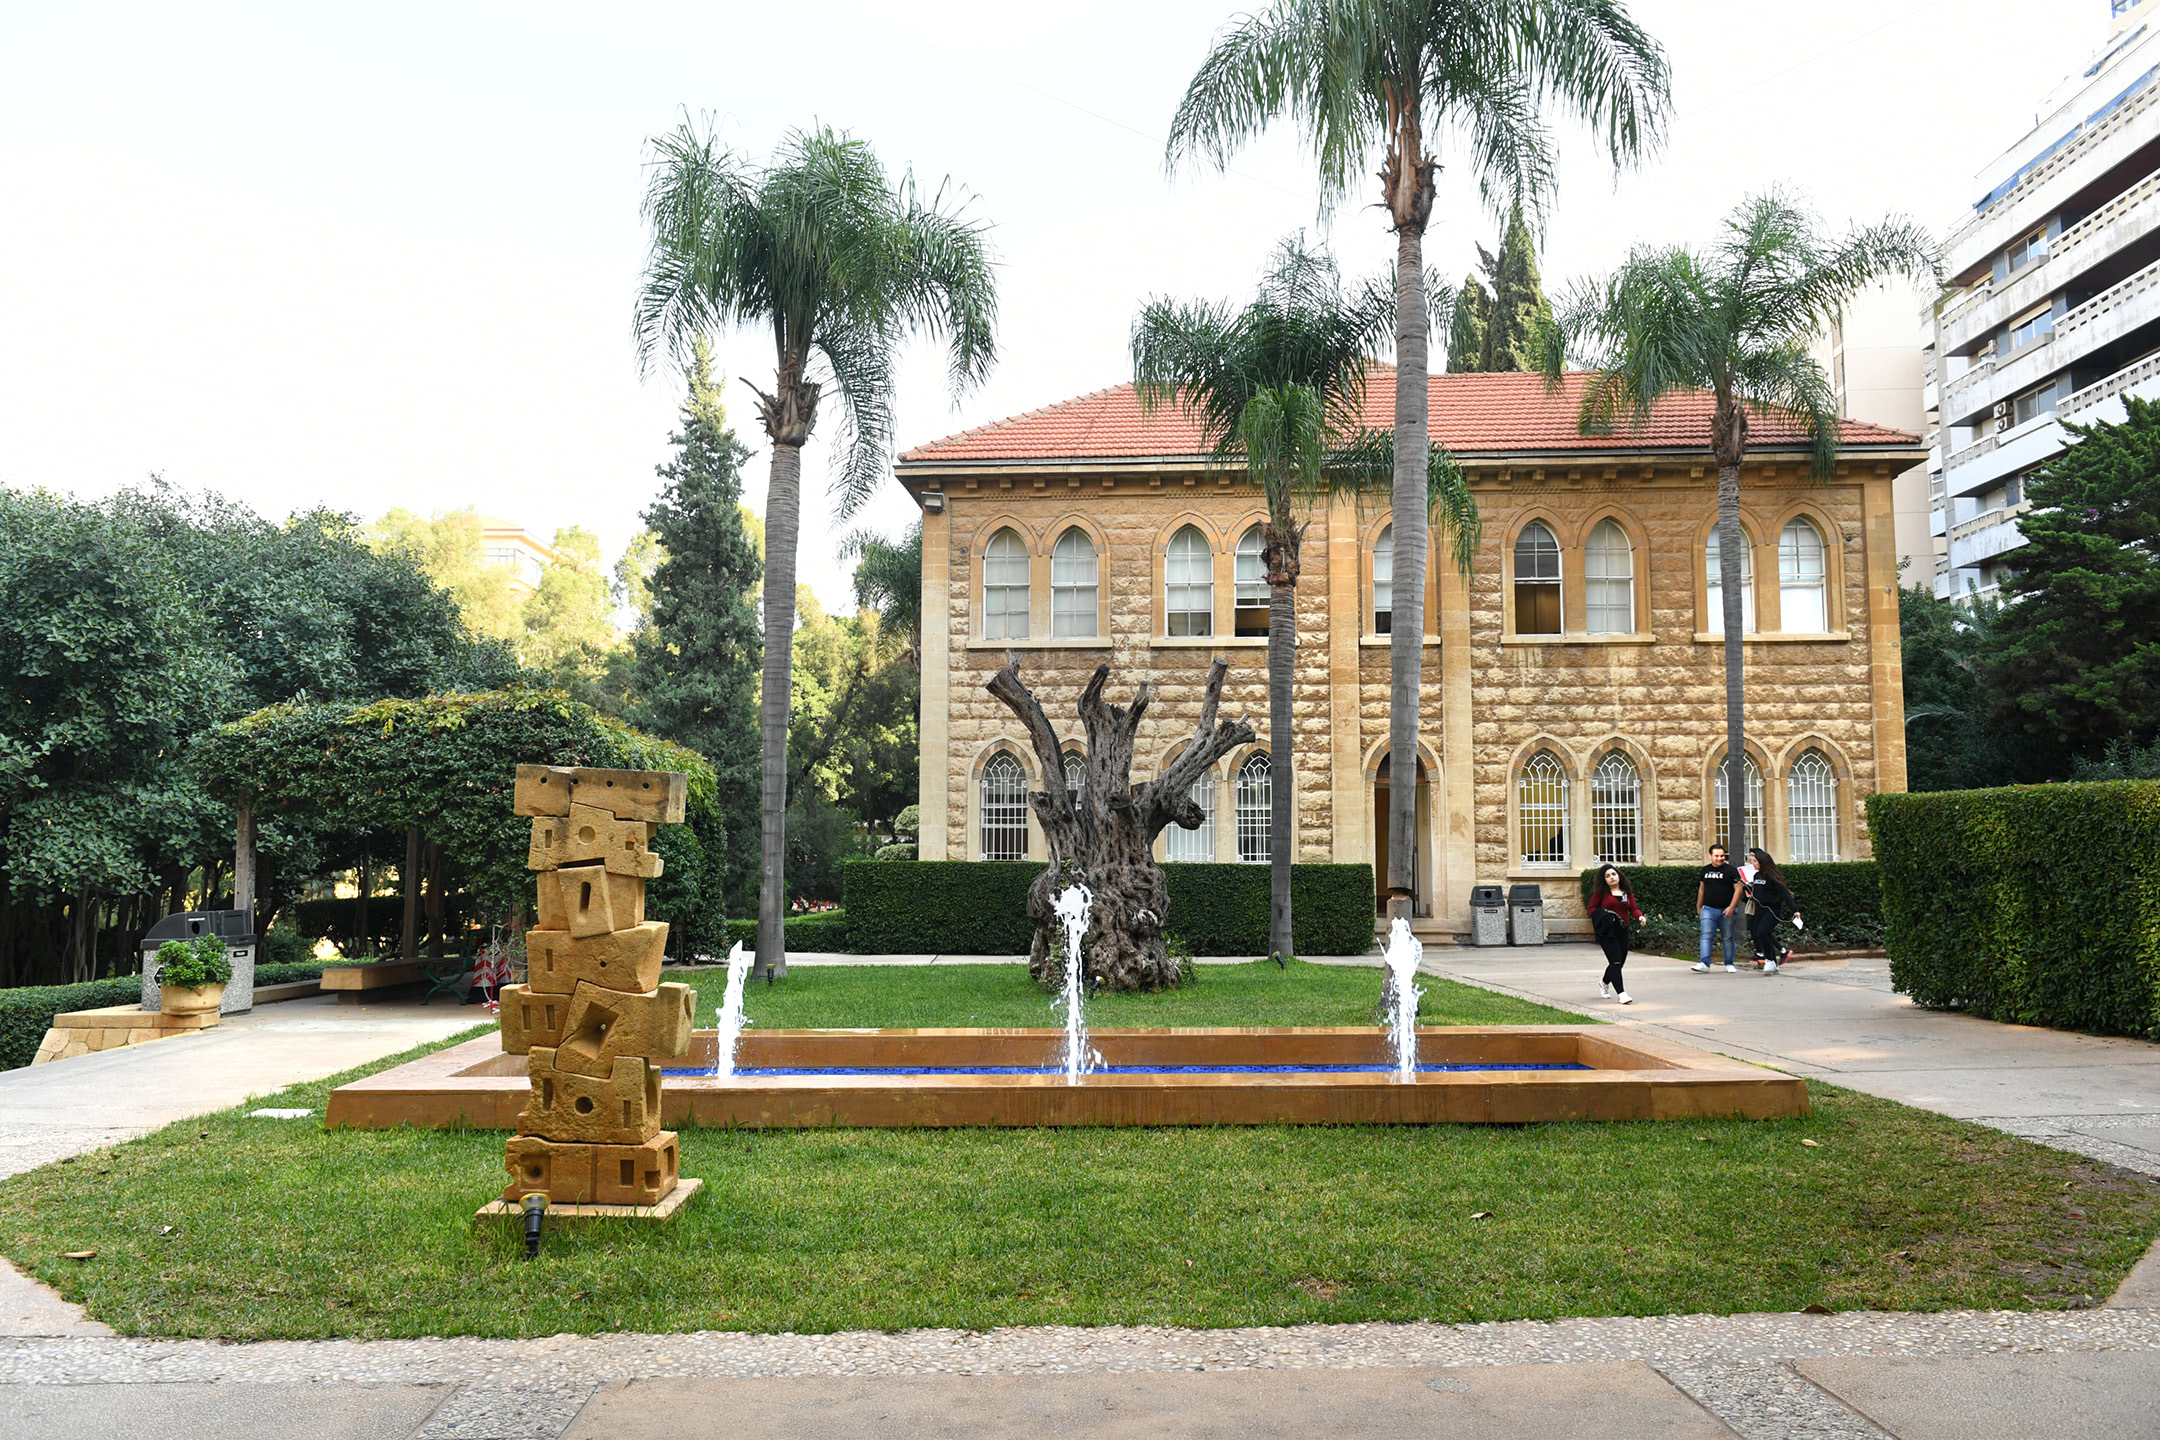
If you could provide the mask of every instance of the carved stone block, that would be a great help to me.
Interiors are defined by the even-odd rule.
[[[534,1047],[553,1047],[558,1044],[573,1001],[569,995],[539,993],[524,985],[510,985],[501,989],[499,1011],[502,1045],[505,1054],[526,1054]]]
[[[676,1133],[663,1130],[640,1146],[597,1145],[593,1147],[594,1192],[597,1203],[645,1205],[656,1204],[676,1187],[679,1169],[679,1148]]]
[[[505,1166],[512,1178],[501,1196],[507,1202],[516,1203],[529,1193],[545,1193],[551,1204],[590,1203],[595,1201],[595,1146],[588,1143],[557,1143],[544,1139],[520,1135],[506,1141]]]
[[[577,939],[566,930],[535,929],[527,932],[527,988],[540,994],[571,995],[582,980],[608,990],[639,995],[657,988],[668,930],[667,922],[652,921],[606,934]]]
[[[559,1069],[554,1062],[555,1050],[536,1048],[528,1056],[530,1091],[526,1108],[518,1116],[517,1133],[565,1143],[641,1145],[658,1133],[660,1127],[661,1074],[642,1059],[618,1057],[606,1078],[589,1077]]]
[[[562,882],[554,878],[559,875],[572,875],[587,867],[605,877],[608,909],[613,921],[610,929],[626,929],[645,923],[645,881],[640,877],[609,872],[601,865],[549,872],[544,871],[536,877],[537,927],[551,930],[570,930],[568,910],[563,901]]]
[[[571,770],[575,803],[606,809],[617,818],[661,824],[683,824],[686,813],[687,779],[683,773],[583,768]]]
[[[618,819],[596,807],[573,803],[568,816],[535,818],[528,855],[528,869],[548,870],[595,861],[601,862],[610,872],[649,879],[657,878],[661,872],[660,858],[649,851],[650,827],[642,821]]]
[[[595,1077],[610,1076],[615,1060],[625,1056],[657,1061],[682,1057],[690,1049],[697,992],[690,985],[670,983],[649,994],[625,994],[580,982],[570,999],[568,1016],[553,1058],[559,1070]]]
[[[520,816],[567,816],[572,798],[573,771],[565,767],[538,765],[519,765],[516,770],[513,799],[513,812]]]

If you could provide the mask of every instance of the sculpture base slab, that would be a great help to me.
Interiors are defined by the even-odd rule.
[[[702,1179],[685,1177],[678,1180],[674,1189],[654,1205],[579,1203],[550,1205],[544,1213],[548,1228],[602,1219],[664,1222],[672,1219],[703,1187]],[[522,1209],[518,1203],[495,1200],[476,1211],[475,1220],[481,1222],[508,1217],[522,1223]]]

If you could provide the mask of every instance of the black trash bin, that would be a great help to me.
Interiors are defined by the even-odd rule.
[[[1473,887],[1471,902],[1472,931],[1470,943],[1474,946],[1499,947],[1507,944],[1507,905],[1504,887],[1497,885],[1479,885]]]
[[[183,912],[167,916],[154,923],[142,940],[142,970],[141,1009],[154,1012],[162,1007],[154,955],[163,944],[175,940],[192,940],[206,934],[222,937],[233,973],[219,1008],[221,1014],[243,1013],[252,1009],[256,946],[249,914],[238,910]]]

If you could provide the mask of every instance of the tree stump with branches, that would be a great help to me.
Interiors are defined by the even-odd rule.
[[[1193,783],[1227,753],[1256,739],[1246,720],[1216,720],[1228,663],[1218,657],[1211,668],[1194,737],[1163,773],[1135,790],[1130,779],[1135,737],[1149,703],[1149,686],[1143,681],[1129,707],[1114,706],[1102,698],[1110,667],[1099,665],[1078,700],[1078,712],[1087,736],[1085,780],[1077,796],[1066,787],[1061,747],[1041,704],[1019,676],[1019,658],[1014,655],[986,686],[1025,726],[1047,787],[1028,796],[1046,837],[1050,863],[1030,887],[1026,909],[1034,928],[1029,970],[1038,983],[1058,983],[1054,958],[1058,926],[1053,910],[1054,896],[1076,880],[1088,886],[1095,898],[1084,950],[1090,984],[1117,991],[1175,988],[1181,977],[1165,946],[1169,894],[1163,872],[1151,856],[1154,838],[1169,823],[1196,830],[1205,818],[1189,793]]]

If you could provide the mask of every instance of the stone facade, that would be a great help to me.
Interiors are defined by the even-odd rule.
[[[1421,713],[1419,909],[1429,931],[1465,931],[1472,884],[1539,881],[1560,933],[1583,930],[1575,873],[1597,857],[1592,772],[1615,751],[1636,776],[1636,863],[1691,863],[1703,853],[1723,735],[1723,655],[1703,548],[1715,516],[1715,477],[1702,451],[1602,440],[1558,452],[1451,446],[1469,473],[1485,530],[1467,586],[1436,546],[1429,574]],[[995,755],[1010,755],[1033,790],[1044,782],[1013,719],[983,688],[1010,650],[1073,749],[1082,743],[1073,701],[1096,665],[1108,663],[1119,703],[1146,680],[1152,697],[1137,765],[1161,766],[1191,734],[1209,663],[1219,653],[1231,665],[1223,711],[1248,717],[1281,775],[1268,717],[1265,633],[1237,636],[1235,547],[1264,514],[1258,490],[1196,458],[1190,436],[1116,433],[1094,447],[1128,453],[1031,455],[1049,410],[909,453],[899,474],[925,507],[925,622],[921,792],[923,858],[984,858],[983,771]],[[1781,859],[1793,849],[1792,771],[1805,754],[1813,802],[1805,850],[1865,857],[1864,795],[1904,787],[1892,478],[1920,453],[1911,437],[1856,426],[1834,478],[1812,480],[1800,444],[1759,443],[1741,477],[1754,577],[1755,628],[1746,645],[1748,747],[1763,779],[1762,830]],[[1298,598],[1294,757],[1298,860],[1376,861],[1385,792],[1375,792],[1387,746],[1390,641],[1375,625],[1373,555],[1389,519],[1384,500],[1331,503],[1309,517]],[[1543,525],[1560,553],[1560,634],[1518,634],[1516,545],[1531,524]],[[1166,569],[1172,539],[1189,526],[1205,540],[1212,573],[1212,635],[1170,634]],[[1800,519],[1823,541],[1822,625],[1794,630],[1781,612],[1779,538]],[[1053,603],[1053,551],[1070,530],[1085,535],[1097,562],[1095,634],[1075,636],[1073,592]],[[1026,639],[999,635],[986,591],[985,548],[1005,531],[998,579],[1014,581],[1025,552]],[[1538,864],[1527,861],[1522,782],[1527,764],[1558,771]],[[1627,570],[1626,587],[1602,584],[1600,617],[1590,620],[1584,568],[1592,532],[1609,519],[1628,542],[1618,562],[1607,530],[1597,563]],[[1236,754],[1219,767],[1214,799],[1213,858],[1237,860]],[[1031,819],[1026,853],[1043,853]]]

